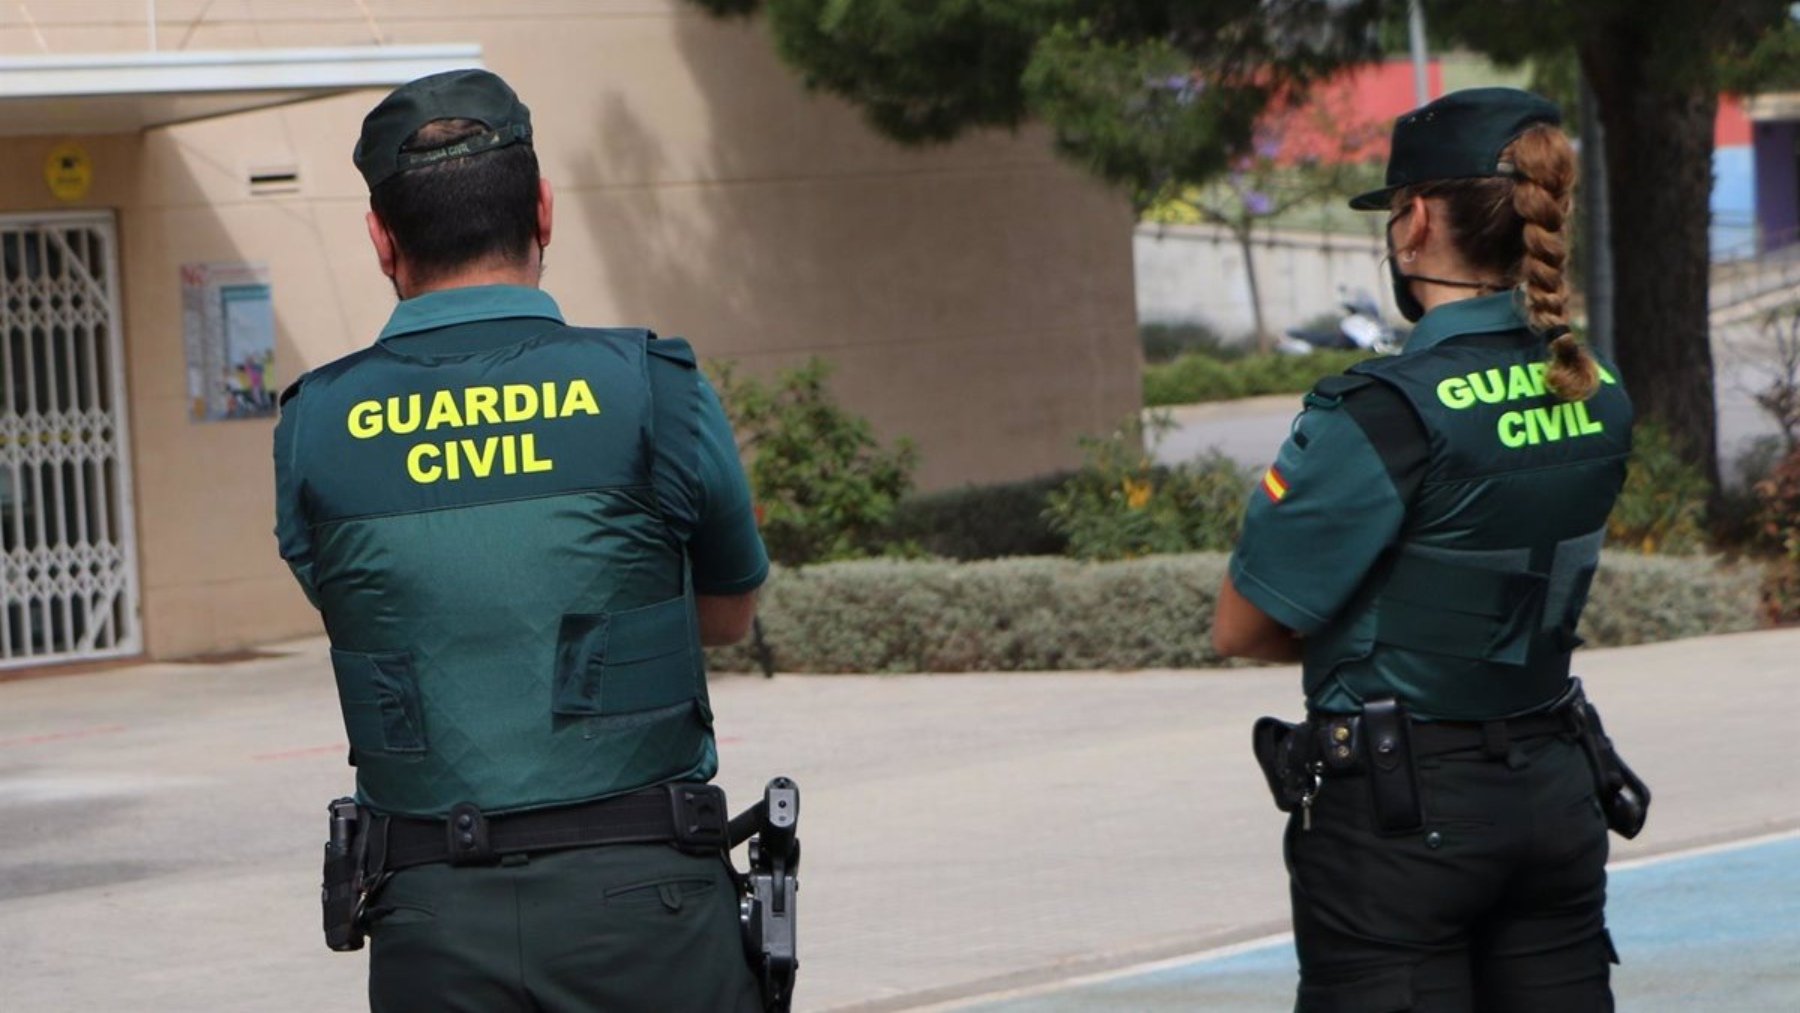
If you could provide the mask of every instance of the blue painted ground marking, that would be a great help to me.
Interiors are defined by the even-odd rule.
[[[1688,1013],[1695,1010],[1748,1013],[1800,1010],[1800,834],[1748,845],[1624,866],[1612,872],[1608,919],[1624,964],[1613,975],[1619,1008],[1637,1013]],[[1207,956],[1047,992],[963,1007],[971,1013],[1060,1013],[1194,1011],[1213,1013],[1287,1013],[1292,1007],[1295,971],[1291,942],[1283,940],[1224,956]]]

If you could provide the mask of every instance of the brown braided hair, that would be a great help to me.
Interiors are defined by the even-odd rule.
[[[1546,376],[1547,387],[1560,401],[1585,401],[1598,388],[1598,365],[1583,343],[1569,329],[1566,265],[1568,254],[1567,230],[1577,172],[1574,151],[1566,135],[1554,125],[1540,124],[1528,128],[1501,153],[1500,161],[1511,165],[1515,175],[1425,182],[1401,189],[1394,195],[1394,208],[1402,208],[1416,196],[1442,199],[1454,244],[1470,266],[1484,273],[1503,278],[1508,286],[1523,286],[1530,327],[1549,338],[1550,361]]]

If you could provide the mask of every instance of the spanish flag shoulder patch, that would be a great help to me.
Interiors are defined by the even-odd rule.
[[[1261,484],[1262,491],[1267,495],[1271,502],[1278,503],[1288,494],[1288,483],[1275,467],[1271,466],[1264,475]]]

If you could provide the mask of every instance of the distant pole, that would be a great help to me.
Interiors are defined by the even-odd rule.
[[[157,17],[157,5],[156,0],[146,0],[149,48],[152,52],[158,50]]]
[[[1409,24],[1410,46],[1414,72],[1416,100],[1421,107],[1430,101],[1426,35],[1422,0],[1411,0],[1409,7]]]
[[[1579,81],[1580,152],[1579,181],[1583,236],[1588,336],[1590,344],[1609,360],[1614,354],[1614,276],[1610,229],[1610,205],[1605,167],[1604,129],[1597,100],[1584,72]]]

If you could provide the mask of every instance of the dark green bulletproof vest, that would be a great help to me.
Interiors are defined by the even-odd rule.
[[[477,353],[415,357],[380,344],[307,376],[300,389],[296,452],[315,551],[314,573],[362,801],[382,813],[442,817],[459,802],[497,813],[583,801],[672,780],[708,780],[717,767],[696,617],[683,548],[661,518],[651,479],[652,401],[699,397],[692,353],[683,342],[650,340],[649,332],[553,327],[516,345]]]
[[[1486,720],[1528,713],[1553,702],[1566,685],[1577,625],[1595,570],[1608,516],[1624,479],[1633,416],[1629,399],[1606,365],[1599,390],[1585,403],[1560,403],[1543,388],[1545,344],[1525,331],[1455,337],[1424,351],[1363,363],[1345,377],[1328,378],[1313,396],[1373,399],[1354,412],[1385,460],[1396,460],[1394,441],[1426,439],[1425,466],[1409,496],[1401,535],[1341,613],[1305,643],[1304,686],[1314,709],[1346,712],[1370,697],[1396,696],[1421,718]],[[1380,402],[1417,416],[1396,426],[1367,410]],[[1400,394],[1400,402],[1357,388],[1378,383]]]

